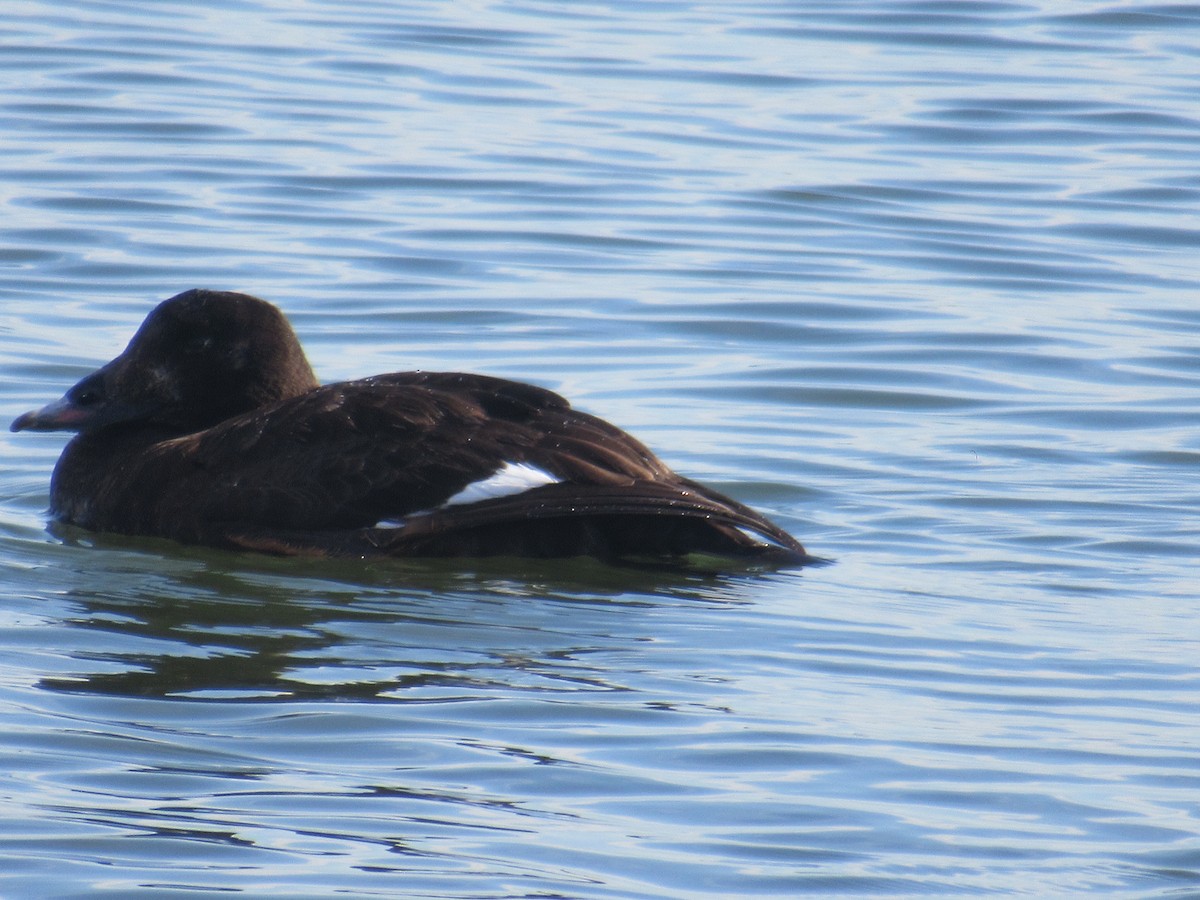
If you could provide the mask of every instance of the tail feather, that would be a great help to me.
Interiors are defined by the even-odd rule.
[[[796,538],[751,509],[698,484],[681,479],[678,484],[648,481],[629,485],[554,484],[534,489],[522,494],[443,509],[413,518],[382,539],[384,553],[463,553],[463,542],[487,546],[487,542],[470,540],[470,535],[486,536],[493,545],[532,555],[562,555],[549,549],[559,545],[569,546],[582,539],[592,555],[680,554],[695,550],[736,555],[757,555],[776,549],[796,560],[811,559]],[[534,546],[522,547],[522,532]],[[537,553],[537,544],[547,549]]]
[[[441,557],[523,556],[548,558],[587,555],[605,559],[660,556],[681,557],[693,552],[753,559],[783,565],[801,565],[817,562],[794,537],[755,511],[712,490],[685,479],[666,482],[650,480],[618,485],[557,483],[528,490],[520,494],[447,507],[415,516],[393,526],[333,532],[280,531],[258,532],[230,527],[216,542],[243,549],[286,555]]]

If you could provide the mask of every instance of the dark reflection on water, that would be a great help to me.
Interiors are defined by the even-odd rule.
[[[651,871],[656,853],[693,858],[696,851],[664,845],[627,864],[587,846],[593,828],[624,830],[627,811],[656,796],[660,815],[679,803],[700,803],[715,790],[679,778],[675,766],[716,772],[717,760],[669,760],[661,771],[635,763],[649,745],[666,750],[722,709],[712,707],[712,686],[692,672],[692,662],[645,672],[640,647],[665,637],[657,618],[736,610],[750,603],[748,592],[762,576],[638,571],[579,561],[548,565],[495,560],[472,568],[406,562],[377,568],[252,558],[107,538],[64,546],[45,602],[64,608],[53,628],[62,666],[33,687],[49,698],[58,733],[31,737],[56,767],[55,786],[34,801],[44,815],[77,833],[99,830],[75,855],[80,862],[123,864],[141,883],[178,884],[194,891],[221,884],[225,866],[261,865],[305,884],[293,867],[325,858],[346,860],[333,881],[315,874],[311,890],[358,885],[356,871],[405,876],[403,891],[429,878],[427,888],[456,897],[478,878],[532,878],[542,891],[646,894],[646,884],[675,882]],[[731,890],[730,875],[713,875]]]
[[[162,541],[162,549],[187,566],[132,586],[125,571],[98,582],[94,571],[81,575],[88,587],[65,589],[60,596],[80,611],[67,617],[63,624],[120,638],[111,654],[87,654],[81,661],[101,663],[101,671],[76,671],[40,681],[42,688],[135,697],[236,697],[279,701],[328,699],[467,700],[481,691],[508,690],[540,692],[623,689],[605,681],[603,666],[589,667],[587,657],[595,648],[575,641],[623,642],[621,633],[581,634],[580,625],[601,617],[624,629],[637,621],[639,611],[663,602],[745,603],[741,593],[751,575],[731,576],[680,567],[612,566],[589,560],[388,561],[373,563],[283,560],[191,551],[178,558],[181,549]],[[524,604],[559,605],[571,627],[561,630],[522,623],[511,607]],[[131,542],[104,537],[85,539],[84,546],[117,550]],[[501,613],[500,623],[488,619],[491,612]]]

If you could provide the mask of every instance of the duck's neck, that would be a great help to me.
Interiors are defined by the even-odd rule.
[[[134,426],[116,426],[78,434],[67,444],[55,467],[51,482],[51,514],[58,520],[94,529],[106,528],[107,512],[111,497],[118,494],[130,495],[123,487],[137,481],[136,461],[143,459],[147,448],[177,435],[166,429],[155,426],[138,425]]]

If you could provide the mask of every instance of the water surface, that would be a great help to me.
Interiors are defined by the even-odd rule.
[[[6,417],[46,402],[119,351],[154,302],[194,285],[252,291],[284,307],[326,381],[402,369],[465,369],[537,381],[636,433],[677,468],[762,509],[836,564],[797,572],[649,572],[588,562],[360,565],[276,560],[46,528],[48,481],[62,436],[5,433],[0,507],[0,797],[0,893],[15,896],[342,896],[627,898],[834,895],[1200,895],[1200,608],[1195,579],[1200,357],[1197,281],[1200,16],[1192,6],[1088,3],[363,3],[247,1],[209,4],[17,3],[0,27],[1,351]]]

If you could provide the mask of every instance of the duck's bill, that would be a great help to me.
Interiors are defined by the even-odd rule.
[[[16,432],[28,430],[33,431],[77,431],[93,417],[89,410],[80,407],[65,397],[40,409],[24,413],[12,422],[9,430]]]

